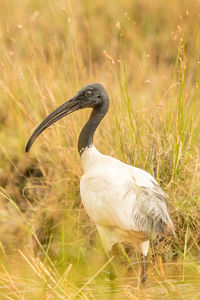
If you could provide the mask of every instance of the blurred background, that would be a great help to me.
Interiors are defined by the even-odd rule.
[[[157,1],[151,0],[142,1],[138,0],[83,1],[57,0],[48,1],[36,0],[0,0],[0,259],[1,299],[108,299],[129,299],[165,297],[176,300],[184,290],[180,299],[197,299],[200,270],[200,173],[199,166],[200,116],[199,112],[200,50],[200,2],[196,0]],[[110,155],[151,173],[169,196],[168,206],[177,232],[177,240],[170,237],[152,241],[148,262],[149,282],[144,290],[138,290],[137,279],[139,274],[138,257],[131,245],[121,245],[114,247],[114,262],[118,276],[117,281],[111,285],[106,278],[106,268],[101,246],[95,227],[88,218],[80,201],[79,182],[83,172],[77,148],[78,134],[90,114],[89,110],[77,112],[51,126],[35,143],[29,154],[25,153],[25,146],[33,130],[49,113],[76,93],[83,85],[98,82],[104,85],[110,97],[110,110],[95,135],[95,145],[102,153]]]

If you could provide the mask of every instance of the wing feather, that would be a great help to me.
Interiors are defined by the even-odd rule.
[[[149,235],[165,234],[171,230],[175,236],[174,226],[170,217],[167,210],[166,201],[167,197],[153,177],[148,173],[142,170],[142,178],[145,174],[145,185],[142,185],[142,181],[136,177],[139,173],[137,168],[137,173],[132,174],[134,182],[134,186],[136,183],[136,202],[133,208],[132,213],[134,228],[138,228],[138,231],[143,231]]]

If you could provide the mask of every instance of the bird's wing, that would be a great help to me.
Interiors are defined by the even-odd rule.
[[[158,184],[154,178],[148,173],[142,170],[137,168],[131,167],[131,174],[134,186],[134,192],[136,193],[136,197],[132,212],[133,222],[133,227],[139,231],[143,231],[150,235],[160,234],[164,234],[171,230],[174,234],[174,226],[168,213],[167,207],[165,201],[167,197]]]

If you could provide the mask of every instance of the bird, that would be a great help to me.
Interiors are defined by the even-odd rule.
[[[47,116],[35,130],[31,136],[26,146],[27,153],[36,139],[42,132],[52,124],[75,111],[87,108],[92,109],[89,119],[85,124],[80,133],[78,141],[78,150],[83,167],[84,173],[80,181],[80,194],[83,205],[88,215],[96,226],[106,253],[109,253],[113,245],[117,243],[127,242],[133,244],[135,248],[142,256],[140,278],[141,282],[147,281],[146,268],[146,259],[149,248],[149,242],[152,237],[158,237],[170,233],[175,234],[175,228],[169,215],[166,203],[166,195],[152,175],[141,169],[127,164],[113,157],[100,153],[94,145],[93,140],[94,134],[98,126],[108,111],[109,105],[109,97],[105,88],[99,83],[94,83],[85,86],[81,89],[69,100],[60,106]]]

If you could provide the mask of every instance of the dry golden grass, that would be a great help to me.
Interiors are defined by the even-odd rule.
[[[185,299],[197,295],[195,279],[199,275],[200,225],[200,172],[199,168],[200,108],[199,100],[200,62],[199,35],[200,1],[190,0],[161,2],[152,0],[84,1],[46,1],[36,0],[6,1],[0,0],[0,7],[0,176],[0,225],[1,255],[0,278],[2,299],[95,299],[98,295],[102,299],[107,299],[116,293],[116,299],[139,299],[145,296],[156,300],[156,296],[174,299]],[[138,259],[133,249],[128,245],[117,247],[114,261],[119,277],[116,284],[108,284],[105,278],[104,265],[100,243],[93,224],[89,220],[80,202],[79,182],[82,172],[77,146],[77,141],[80,130],[89,115],[89,111],[77,112],[60,121],[45,132],[36,142],[28,156],[24,151],[27,140],[34,129],[47,114],[73,95],[81,86],[94,82],[102,82],[110,96],[110,109],[95,136],[95,144],[100,151],[148,171],[157,179],[169,196],[169,205],[177,233],[177,240],[170,239],[153,242],[149,256],[149,283],[145,290],[138,289],[136,279],[138,275]],[[183,296],[178,279],[183,283],[185,291]],[[103,290],[99,289],[106,282]],[[130,261],[136,262],[132,267]],[[189,290],[188,285],[195,288]]]

